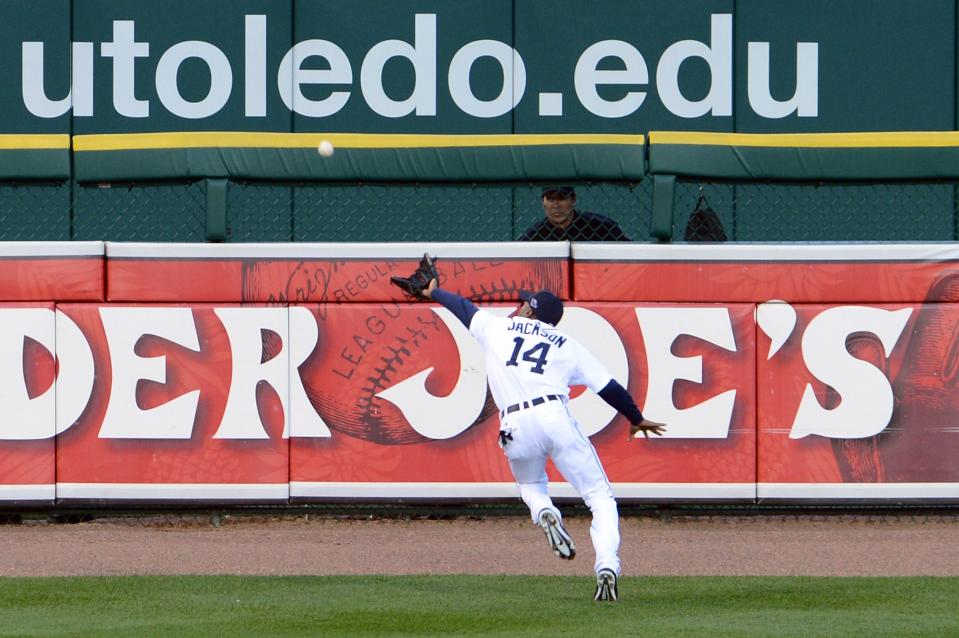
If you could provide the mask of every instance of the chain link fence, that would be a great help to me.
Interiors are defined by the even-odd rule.
[[[0,241],[64,241],[72,239],[71,194],[71,185],[67,182],[38,182],[22,183],[0,182]]]
[[[206,188],[203,180],[189,182],[172,182],[125,184],[74,185],[72,205],[72,239],[87,241],[106,240],[117,241],[170,242],[204,242],[206,229]]]
[[[315,184],[278,185],[255,182],[233,182],[229,187],[230,241],[348,242],[431,241],[510,241],[518,239],[531,227],[545,219],[541,184],[401,184],[381,183],[359,184]],[[577,185],[576,191],[583,206],[613,218],[634,238],[649,237],[651,196],[648,181],[639,183],[589,183]],[[598,240],[613,239],[601,233],[592,238]],[[558,230],[554,239],[565,239]]]
[[[953,182],[879,183],[737,183],[681,181],[677,183],[674,207],[672,240],[676,241],[721,240],[752,242],[785,241],[951,241],[959,237],[957,222],[957,184]]]
[[[651,241],[652,179],[635,182],[598,182],[570,184],[575,190],[567,197],[544,197],[542,183],[292,183],[230,182],[226,204],[229,242],[390,242],[554,240],[614,240]],[[951,241],[959,237],[957,182],[876,183],[737,183],[679,180],[674,199],[671,241]],[[207,190],[205,180],[182,182],[89,185],[68,182],[15,184],[0,182],[0,241],[87,240],[175,242],[202,242],[207,240]],[[565,228],[562,220],[574,208],[577,212]]]

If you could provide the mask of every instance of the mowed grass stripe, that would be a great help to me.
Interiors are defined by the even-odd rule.
[[[654,636],[658,638],[682,636],[934,636],[959,635],[959,578],[687,577],[623,577],[619,604],[600,604],[592,602],[592,577],[430,576],[241,577],[237,576],[158,576],[148,577],[0,578],[0,636],[324,636]]]

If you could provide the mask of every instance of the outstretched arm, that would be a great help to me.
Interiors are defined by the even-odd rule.
[[[650,433],[661,436],[665,429],[665,425],[645,418],[629,394],[614,378],[598,393],[602,399],[626,417],[631,423],[629,436],[627,440],[631,441],[640,431],[647,439]]]
[[[472,302],[454,293],[438,288],[438,281],[435,279],[431,281],[429,288],[423,290],[423,295],[439,303],[449,310],[468,328],[473,317],[478,309]]]

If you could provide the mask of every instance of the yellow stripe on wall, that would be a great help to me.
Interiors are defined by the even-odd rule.
[[[323,140],[329,140],[334,146],[344,148],[441,148],[589,144],[644,145],[644,135],[589,134],[449,135],[321,133],[197,132],[163,133],[77,135],[72,138],[73,148],[78,151],[94,151],[195,148],[314,148]],[[660,131],[648,133],[650,144],[758,147],[809,148],[959,147],[959,131],[848,133],[768,134],[721,133]],[[70,149],[71,137],[65,134],[0,134],[0,149]]]
[[[65,134],[0,134],[0,149],[5,150],[35,150],[58,149],[69,149],[71,140],[69,135]]]
[[[944,147],[959,146],[959,132],[952,131],[934,132],[897,132],[849,133],[772,134],[714,133],[692,132],[667,132],[649,132],[649,141],[652,146],[657,144],[756,147],[773,147],[794,148],[803,147],[822,148],[929,147]]]
[[[580,134],[540,135],[451,135],[316,133],[197,132],[113,134],[79,135],[73,138],[74,150],[79,151],[103,151],[194,148],[314,148],[323,140],[329,140],[335,147],[356,149],[399,148],[483,147],[587,144],[644,145],[644,135]]]

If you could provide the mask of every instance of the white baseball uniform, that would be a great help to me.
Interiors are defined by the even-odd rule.
[[[613,378],[590,352],[576,341],[546,322],[520,317],[500,317],[479,309],[470,320],[469,330],[484,348],[489,385],[501,417],[501,440],[522,497],[536,523],[542,510],[548,508],[558,512],[547,492],[546,461],[550,457],[562,475],[578,492],[592,512],[591,538],[596,554],[595,571],[605,568],[620,572],[618,550],[620,542],[617,505],[597,453],[568,409],[569,385],[584,385],[598,393]]]

